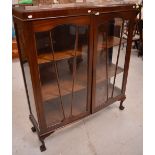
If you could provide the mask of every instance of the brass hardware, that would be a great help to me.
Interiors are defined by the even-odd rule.
[[[96,12],[95,15],[97,16],[101,13],[98,12]]]
[[[88,10],[88,13],[91,13],[91,10]]]
[[[28,18],[31,19],[32,17],[32,15],[28,15]]]

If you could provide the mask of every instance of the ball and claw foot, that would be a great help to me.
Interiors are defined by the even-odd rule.
[[[123,105],[123,101],[121,101],[120,104],[119,108],[120,110],[124,110],[125,107]]]
[[[43,143],[40,147],[40,151],[42,152],[46,150],[46,148],[44,144]]]
[[[31,128],[32,132],[36,132],[36,131],[35,127],[33,127]]]
[[[124,110],[125,107],[122,105],[120,105],[119,108],[120,110]]]

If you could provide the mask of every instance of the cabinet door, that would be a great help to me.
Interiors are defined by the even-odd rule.
[[[93,70],[93,76],[94,74],[93,81],[93,111],[96,111],[102,108],[115,101],[125,98],[125,95],[122,88],[123,88],[123,80],[125,68],[126,52],[128,33],[127,31],[129,23],[129,20],[126,20],[120,17],[120,14],[114,13],[110,14],[106,14],[97,16],[94,16],[94,24],[95,28],[94,37],[94,56],[93,63],[94,61]]]
[[[39,22],[35,22],[34,26],[36,46],[37,60],[40,79],[40,85],[42,97],[42,101],[46,123],[47,127],[58,126],[65,122],[70,122],[74,120],[89,114],[90,110],[90,89],[88,86],[91,76],[89,69],[91,61],[90,60],[89,40],[90,32],[90,17],[86,17],[76,18],[77,17],[69,19],[67,18]]]

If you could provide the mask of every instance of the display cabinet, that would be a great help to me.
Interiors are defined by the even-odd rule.
[[[33,125],[32,130],[33,132],[37,131],[38,137],[42,144],[40,147],[41,151],[46,150],[44,139],[57,129],[68,124],[83,118],[117,101],[120,101],[120,110],[124,109],[122,104],[126,97],[125,94],[130,58],[131,48],[132,34],[134,23],[138,10],[139,6],[131,3],[111,1],[112,2],[97,2],[93,3],[87,2],[81,3],[55,4],[48,6],[13,6],[13,15],[16,34],[21,65],[25,86],[30,113],[29,117]],[[128,22],[128,39],[124,40],[122,36],[124,31],[124,25]],[[122,48],[122,44],[126,44],[126,48]]]

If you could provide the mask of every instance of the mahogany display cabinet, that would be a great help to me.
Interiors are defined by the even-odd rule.
[[[112,1],[113,2],[91,3],[86,3],[55,4],[48,6],[13,6],[13,15],[15,30],[16,34],[21,65],[25,86],[30,113],[29,117],[33,125],[32,130],[34,132],[36,131],[41,142],[40,150],[42,151],[46,150],[44,139],[57,129],[68,124],[76,121],[96,112],[117,101],[120,101],[119,109],[123,110],[124,108],[122,104],[126,97],[125,95],[131,50],[132,36],[136,15],[137,15],[139,6],[132,3],[128,3]],[[127,32],[128,39],[123,39],[123,35],[126,30]],[[125,48],[122,48],[122,44],[126,44]]]

